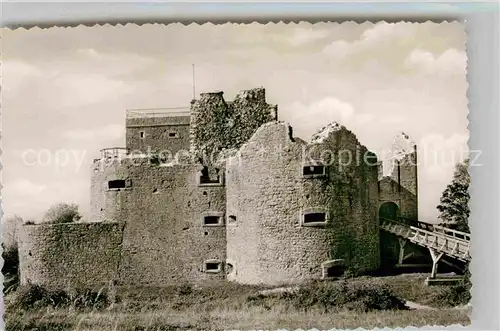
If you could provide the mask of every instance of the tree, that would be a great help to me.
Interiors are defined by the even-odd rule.
[[[78,205],[76,204],[59,203],[50,207],[45,214],[43,218],[43,222],[46,223],[53,224],[70,223],[79,221],[81,219],[81,215],[78,210]]]
[[[18,243],[17,238],[18,231],[19,227],[23,224],[23,219],[16,215],[10,217],[4,218],[2,224],[2,241],[3,245],[6,249],[13,248],[17,248]]]
[[[468,191],[470,183],[470,175],[468,171],[469,162],[468,158],[462,162],[456,165],[454,175],[451,183],[447,187],[441,196],[440,203],[437,207],[440,213],[439,218],[443,222],[439,225],[465,232],[470,232],[468,224],[468,219],[470,212],[468,204],[470,196]]]

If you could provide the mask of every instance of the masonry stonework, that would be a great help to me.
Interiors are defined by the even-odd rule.
[[[199,100],[194,100],[191,105],[191,124],[190,128],[191,140],[191,149],[193,153],[202,156],[205,162],[213,163],[219,152],[225,149],[237,148],[247,141],[255,131],[263,124],[277,119],[277,106],[266,103],[265,89],[260,88],[239,92],[233,101],[225,101],[223,97],[223,92],[202,93]]]
[[[126,119],[126,148],[130,151],[135,151],[145,153],[162,153],[166,156],[174,157],[177,152],[181,150],[189,150],[190,132],[190,118],[189,114],[186,116],[181,113],[174,116],[163,116],[159,117],[160,114],[155,114],[154,117],[145,117],[137,116]]]
[[[120,281],[125,284],[171,284],[184,281],[189,282],[203,281],[207,279],[225,278],[224,265],[226,259],[225,222],[216,225],[203,223],[204,215],[220,214],[222,222],[226,206],[225,190],[223,185],[212,184],[204,185],[199,183],[201,164],[156,163],[146,156],[136,156],[120,160],[105,172],[96,172],[93,181],[98,200],[94,200],[95,206],[104,206],[112,210],[105,209],[105,215],[116,220],[125,220]],[[204,272],[204,263],[209,260],[220,261],[221,272]],[[120,189],[108,189],[107,181],[119,179],[129,183],[127,187]],[[99,164],[94,165],[99,168]]]
[[[358,149],[363,153],[367,152],[350,131],[337,125],[329,126],[323,129],[324,138],[318,138],[311,144],[295,141],[291,134],[291,128],[283,123],[270,123],[262,126],[236,156],[228,160],[227,178],[228,214],[236,216],[236,222],[227,226],[227,243],[228,262],[234,266],[228,277],[239,282],[272,284],[293,283],[322,278],[324,274],[323,265],[336,261],[337,266],[360,272],[377,268],[379,259],[379,233],[377,221],[377,181],[378,171],[375,158],[374,166],[366,166],[364,162],[339,165],[335,156],[350,151],[354,155]],[[304,166],[310,166],[316,164],[325,164],[324,173],[312,178],[303,175]],[[325,223],[306,224],[303,216],[309,212],[325,214]],[[329,154],[332,159],[325,158]]]
[[[418,220],[418,190],[417,159],[417,149],[415,143],[404,133],[400,133],[394,139],[392,150],[391,168],[388,176],[381,176],[379,183],[379,217],[381,222],[384,219],[390,219],[411,225],[415,225]],[[400,247],[397,238],[388,233],[382,232],[380,244],[382,263],[384,267],[396,264],[398,257]]]
[[[123,236],[123,223],[75,223],[77,224],[31,225],[23,225],[19,236],[20,246],[21,283],[35,283],[50,287],[62,288],[69,286],[83,286],[106,285],[111,281],[118,281],[118,274]]]
[[[404,216],[410,221],[417,221],[417,188],[416,165],[408,163],[416,159],[416,149],[398,149],[396,166],[389,177],[378,178],[380,169],[377,157],[366,149],[348,129],[336,123],[329,124],[312,137],[310,143],[294,136],[290,126],[277,120],[277,106],[267,104],[264,88],[240,92],[232,101],[225,101],[222,92],[205,93],[191,103],[190,113],[126,113],[126,148],[118,154],[118,149],[104,150],[101,158],[94,160],[91,175],[91,218],[95,223],[86,224],[25,226],[26,232],[21,250],[21,278],[25,281],[61,286],[68,281],[75,284],[99,284],[111,279],[120,284],[166,285],[184,282],[201,283],[211,280],[228,280],[252,284],[275,284],[294,283],[340,276],[346,271],[361,273],[379,268],[385,248],[379,228],[380,211],[394,211],[394,217]]]

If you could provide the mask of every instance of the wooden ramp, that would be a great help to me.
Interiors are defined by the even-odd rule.
[[[381,229],[399,237],[403,243],[400,242],[401,246],[401,254],[403,254],[404,244],[407,241],[429,249],[433,262],[431,278],[436,278],[437,264],[444,254],[445,255],[457,260],[468,263],[472,259],[469,252],[470,246],[470,234],[449,229],[443,227],[421,222],[417,223],[417,226],[413,226],[396,221],[387,219],[382,219]]]
[[[438,226],[428,225],[434,228],[434,231],[425,230],[421,228],[407,225],[396,221],[384,219],[381,228],[386,231],[403,238],[407,239],[411,242],[424,247],[435,249],[438,253],[442,253],[451,257],[465,262],[469,262],[471,258],[469,252],[470,245],[469,234],[453,230],[446,229]]]

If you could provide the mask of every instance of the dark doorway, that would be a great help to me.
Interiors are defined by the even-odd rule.
[[[393,202],[385,202],[380,206],[379,211],[379,220],[385,219],[396,220],[397,220],[400,215],[399,208],[397,204]]]
[[[345,267],[340,265],[335,265],[337,266],[331,266],[326,268],[326,275],[324,275],[328,278],[336,278],[341,277],[344,275],[345,271]]]
[[[382,269],[386,271],[392,270],[398,262],[399,252],[399,245],[398,238],[394,235],[383,230],[380,230],[380,243],[381,265]],[[381,224],[385,219],[397,221],[400,214],[399,208],[397,204],[393,202],[385,202],[380,205],[379,212],[379,223]]]

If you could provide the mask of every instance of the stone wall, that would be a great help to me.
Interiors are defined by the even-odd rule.
[[[95,162],[92,167],[90,193],[91,221],[127,221],[120,213],[122,209],[129,203],[126,199],[127,195],[121,192],[129,190],[132,183],[129,177],[129,167],[125,165],[118,159],[102,159]],[[109,181],[118,180],[122,180],[128,178],[127,187],[119,190],[118,189],[110,190],[108,186]],[[138,162],[143,162],[139,160]]]
[[[238,148],[249,139],[254,132],[263,124],[277,119],[277,106],[271,105],[266,102],[265,89],[261,88],[243,91],[238,94],[233,101],[226,102],[223,97],[223,92],[201,93],[200,99],[192,101],[191,108],[191,149],[194,154],[200,154],[204,156],[204,162],[208,164],[215,159],[219,152],[224,149]]]
[[[167,154],[174,156],[180,150],[189,150],[190,131],[189,126],[190,120],[190,116],[172,116],[168,117],[154,117],[132,118],[126,120],[126,147],[131,151],[139,151],[144,153],[148,153],[148,151]]]
[[[20,234],[20,258],[21,284],[32,282],[50,287],[85,286],[105,285],[117,279],[123,233],[123,224],[117,223],[69,223],[71,224],[37,225],[23,225]]]
[[[220,220],[224,222],[226,200],[224,184],[199,184],[201,166],[189,162],[173,164],[153,163],[149,157],[124,158],[119,163],[94,174],[93,186],[95,193],[92,203],[97,214],[101,212],[104,217],[125,221],[122,262],[119,276],[121,284],[147,284],[154,285],[177,284],[181,282],[201,282],[205,280],[225,278],[226,242],[225,222],[219,225],[203,225],[202,217],[213,215],[220,216]],[[128,187],[118,190],[107,190],[107,180],[121,179],[129,183]],[[203,270],[206,261],[220,262],[220,272]],[[105,211],[100,210],[102,205]]]
[[[399,133],[394,139],[392,150],[393,154],[393,168],[390,175],[391,179],[400,185],[399,193],[401,216],[411,220],[418,220],[418,181],[417,158],[417,148],[415,143],[404,133]]]
[[[282,123],[270,123],[262,126],[240,150],[237,155],[227,160],[227,213],[237,220],[227,225],[227,263],[232,265],[232,272],[228,275],[229,279],[244,283],[263,283],[270,284],[293,283],[324,277],[322,264],[326,262],[343,264],[346,268],[359,272],[378,268],[379,259],[379,233],[377,221],[377,180],[378,172],[376,157],[372,167],[363,162],[354,162],[340,167],[336,161],[327,160],[323,157],[329,153],[338,155],[340,150],[347,150],[354,154],[367,152],[350,131],[337,125],[325,127],[314,139],[314,143],[309,145],[291,136],[291,127]],[[324,175],[308,178],[303,177],[304,162],[308,164],[313,161],[323,161],[326,165]],[[325,224],[309,225],[303,223],[302,214],[313,211],[324,211],[328,219]]]
[[[418,212],[417,199],[415,195],[407,190],[397,182],[387,175],[379,181],[379,209],[385,202],[394,202],[398,206],[399,212],[399,216],[405,218],[399,221],[405,222],[413,226],[418,219]]]
[[[381,215],[387,212],[387,208],[392,203],[397,204],[397,217],[401,217],[398,221],[411,225],[415,225],[418,220],[418,189],[417,148],[414,142],[404,133],[400,133],[395,137],[392,150],[393,154],[393,158],[391,161],[391,170],[389,175],[381,178],[379,181],[379,213],[381,217],[388,218],[394,218],[387,215]],[[398,261],[399,247],[398,239],[393,235],[382,231],[380,248],[381,252],[381,261],[383,268],[390,268]]]

